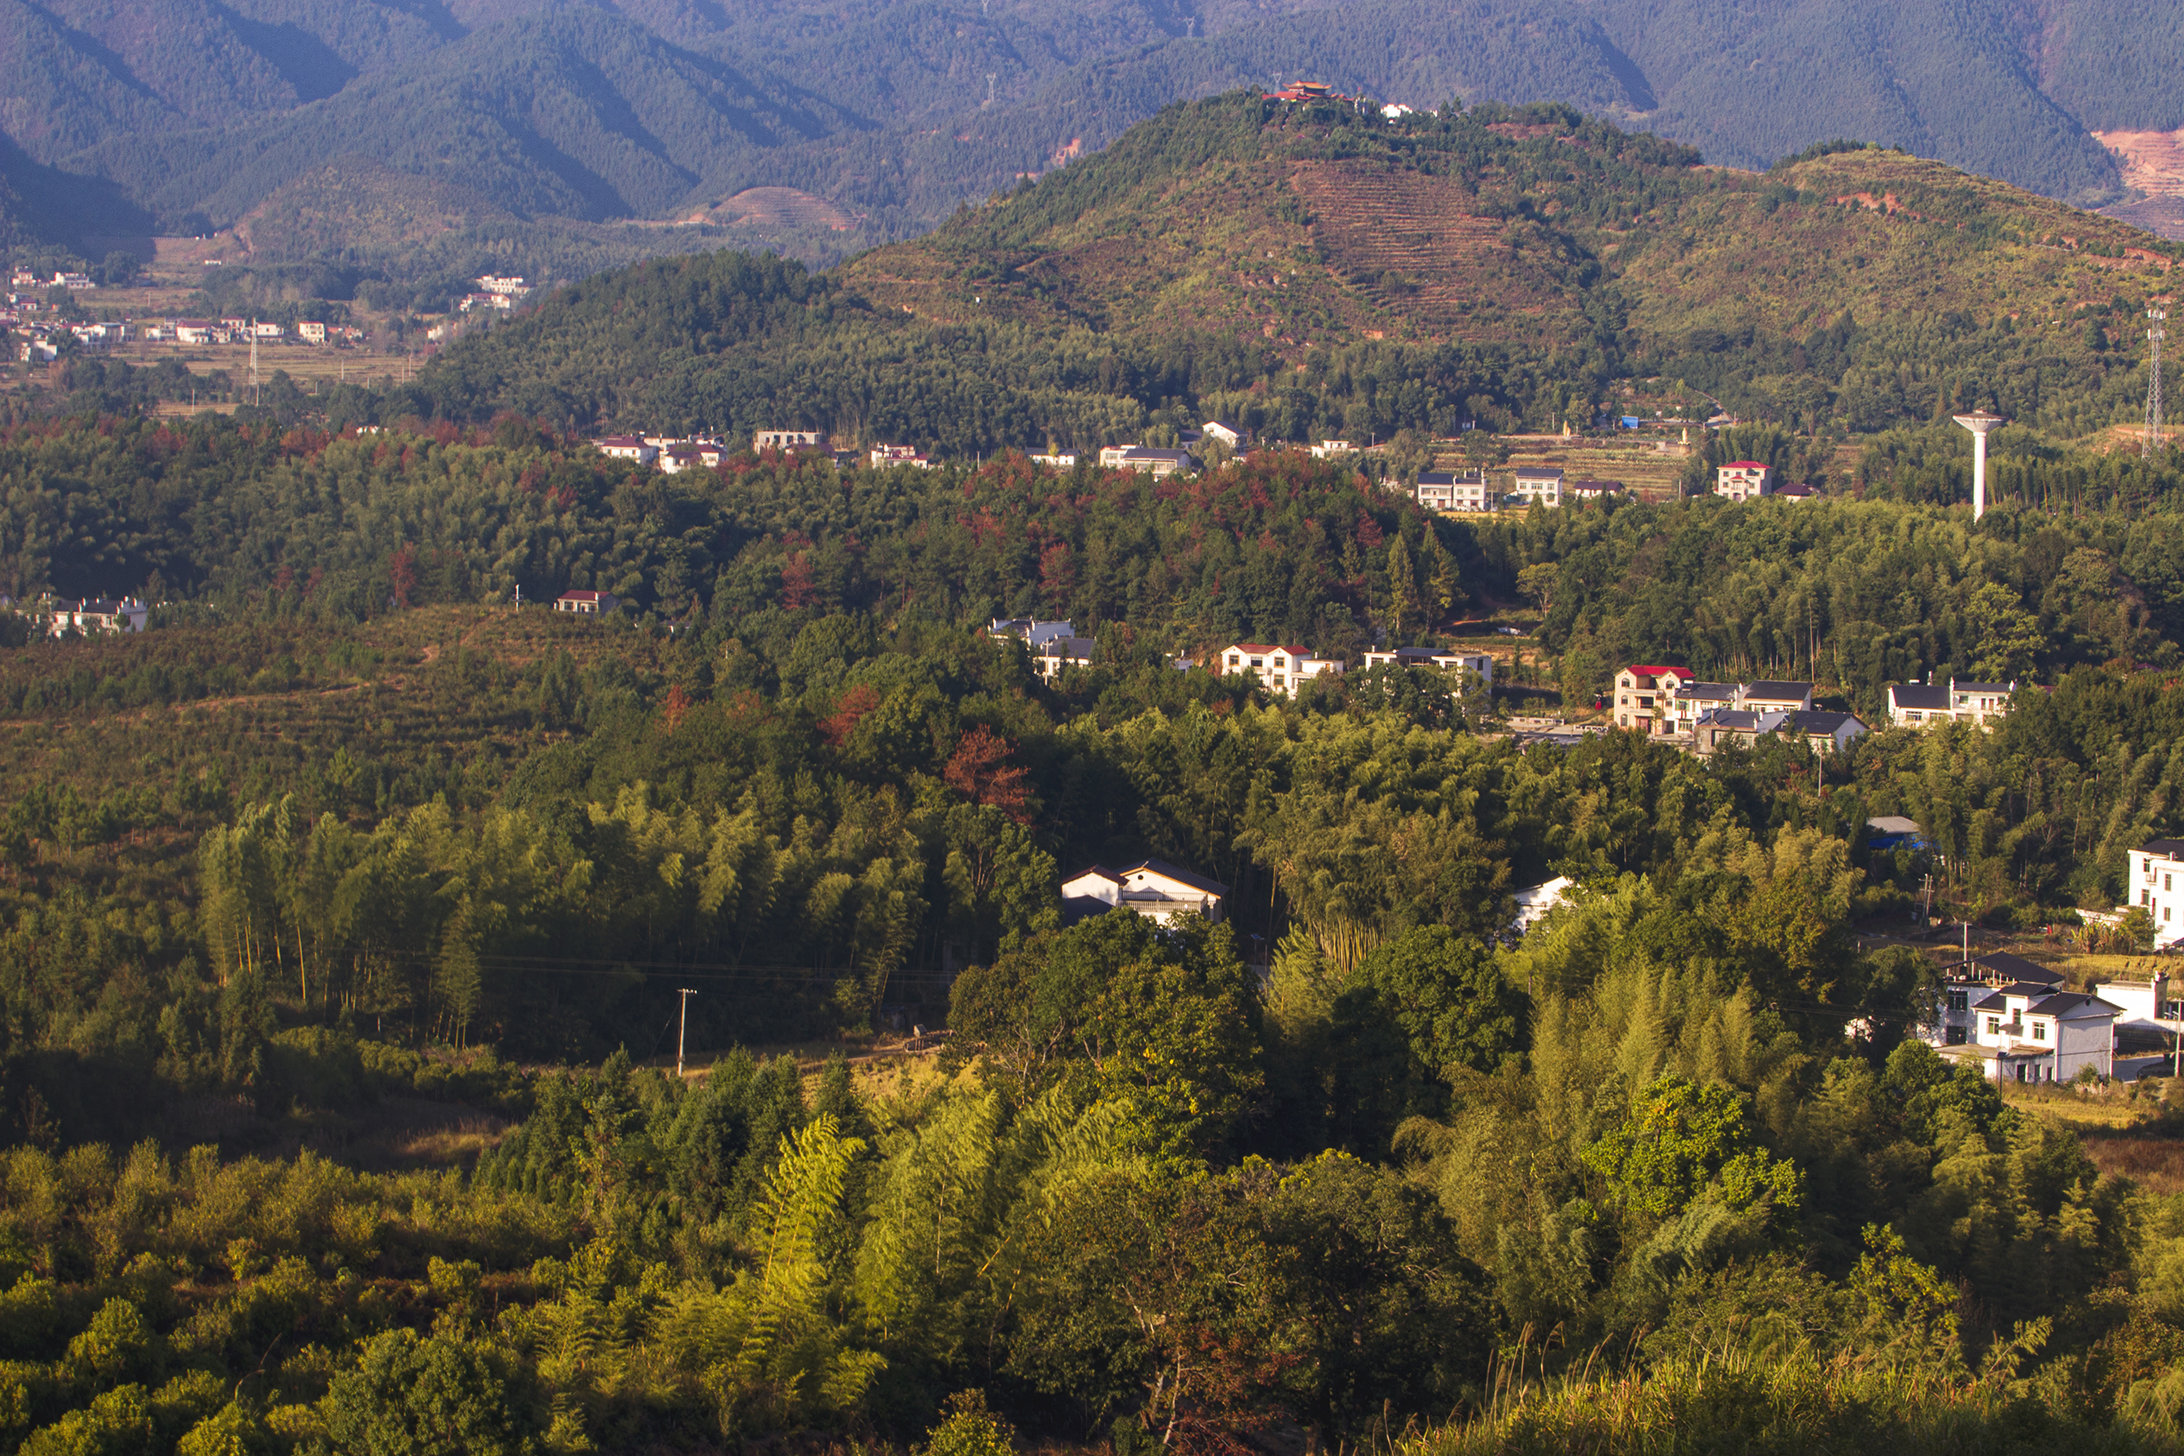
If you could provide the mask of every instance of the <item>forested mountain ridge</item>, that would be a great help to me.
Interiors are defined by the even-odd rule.
[[[1560,429],[1634,397],[1712,405],[1803,429],[1872,432],[1983,402],[2022,422],[2078,436],[2126,417],[2145,385],[2130,322],[2167,283],[2176,248],[2134,228],[1894,151],[1825,149],[1760,175],[1699,166],[1692,152],[1554,107],[1479,107],[1388,122],[1338,106],[1295,106],[1241,93],[1169,109],[1107,150],[957,216],[926,238],[872,252],[826,275],[727,254],[656,264],[589,280],[435,362],[409,395],[423,411],[477,419],[509,407],[568,426],[744,430],[792,424],[973,452],[1012,446],[1099,447],[1161,422],[1189,429],[1210,413],[1234,417],[1278,439],[1455,432],[1469,422]]]
[[[1251,6],[1214,0],[1107,0],[1085,7],[1026,0],[888,0],[843,11],[811,1],[730,9],[644,3],[400,5],[377,0],[219,6],[206,0],[7,0],[0,21],[0,128],[37,161],[112,184],[166,229],[226,227],[299,176],[358,152],[524,217],[671,219],[758,185],[803,189],[854,218],[843,239],[801,241],[809,252],[915,234],[969,199],[1103,145],[1171,102],[1302,75],[1426,109],[1451,100],[1560,100],[1699,146],[1711,161],[1753,167],[1835,135],[1894,145],[2089,205],[2122,197],[2118,165],[2093,133],[2184,126],[2177,75],[2184,39],[2172,19],[2097,0],[2059,0],[2032,13],[1991,0],[1960,6],[1780,0],[1723,14],[1693,0],[1469,0],[1458,6],[1375,0],[1337,10],[1305,0]],[[48,236],[83,232],[64,205],[39,220]],[[754,241],[790,236],[757,223]]]

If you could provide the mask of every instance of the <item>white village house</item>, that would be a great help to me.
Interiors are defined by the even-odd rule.
[[[1968,1043],[1941,1048],[1943,1057],[1976,1063],[1991,1081],[2067,1083],[2088,1067],[2104,1078],[2113,1074],[2116,1024],[2122,1009],[2096,996],[2054,989],[2051,985],[2017,982],[1995,988],[1969,1003],[1973,1023]]]
[[[2153,949],[2167,950],[2184,938],[2184,916],[2178,913],[2184,902],[2184,839],[2161,838],[2148,841],[2130,855],[2130,905],[2147,909],[2153,921]]]
[[[1127,908],[1142,917],[1164,925],[1183,915],[1198,915],[1216,923],[1222,920],[1229,886],[1157,859],[1149,858],[1115,871],[1096,863],[1061,883],[1064,919],[1070,921],[1116,908]]]
[[[601,453],[611,459],[625,460],[640,464],[649,464],[657,457],[658,447],[647,442],[643,437],[634,435],[615,435],[595,439],[592,443]]]
[[[1683,684],[1695,680],[1688,669],[1673,666],[1637,664],[1626,667],[1616,675],[1613,707],[1617,726],[1654,734],[1670,732],[1670,709]]]
[[[1489,484],[1483,471],[1453,472],[1424,471],[1418,475],[1414,496],[1421,508],[1444,513],[1483,513],[1491,510],[1493,505]]]
[[[1423,647],[1400,647],[1367,651],[1363,657],[1363,666],[1367,669],[1382,666],[1396,666],[1438,669],[1447,672],[1476,674],[1486,685],[1491,686],[1495,661],[1489,654]]]
[[[1342,659],[1319,658],[1301,647],[1279,644],[1236,643],[1223,650],[1220,656],[1219,675],[1224,676],[1249,675],[1271,690],[1293,698],[1305,682],[1318,677],[1342,674],[1346,665]]]
[[[614,613],[618,607],[618,600],[612,593],[585,589],[566,591],[557,598],[553,606],[557,612],[585,615],[606,615]]]
[[[1772,494],[1773,484],[1771,468],[1759,462],[1747,460],[1729,463],[1718,468],[1714,495],[1733,501],[1744,501]]]
[[[1033,667],[1042,679],[1053,680],[1065,667],[1090,667],[1097,640],[1077,635],[1072,622],[1066,619],[1047,621],[1035,619],[993,619],[986,630],[991,638],[1022,641],[1028,649]]]
[[[49,636],[61,637],[71,632],[87,635],[121,632],[143,632],[148,625],[149,607],[135,598],[114,599],[88,598],[53,603],[46,618],[46,629]]]
[[[1522,466],[1513,472],[1513,496],[1520,499],[1526,506],[1535,504],[1551,508],[1559,508],[1563,502],[1564,471],[1558,468],[1543,466]]]
[[[1965,722],[1984,728],[2008,712],[2010,700],[2017,688],[2017,683],[1960,682],[1952,677],[1946,684],[1894,683],[1886,688],[1890,724],[1926,728],[1949,722]]]

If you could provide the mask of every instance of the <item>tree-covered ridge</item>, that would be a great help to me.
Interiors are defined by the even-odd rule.
[[[956,454],[1054,445],[1082,450],[1218,415],[1289,440],[1582,422],[1638,396],[1732,410],[1819,433],[1867,433],[1984,403],[2054,433],[2087,434],[2127,415],[2145,382],[2130,323],[2164,284],[2172,244],[1906,155],[1869,149],[1830,152],[1761,177],[1694,167],[1691,153],[1558,109],[1473,108],[1396,122],[1234,95],[1165,112],[1104,152],[959,216],[926,239],[878,250],[817,280],[784,265],[722,256],[657,263],[590,281],[434,364],[409,397],[418,409],[477,420],[507,406],[580,428],[825,428],[852,439],[908,440]]]
[[[1594,8],[1553,0],[1474,0],[1458,6],[1371,0],[1336,14],[1314,5],[1108,1],[1095,5],[906,0],[842,10],[812,2],[720,9],[623,1],[569,9],[524,4],[422,13],[380,0],[221,4],[164,0],[140,10],[37,0],[6,16],[0,78],[17,101],[8,134],[37,160],[110,185],[169,228],[197,218],[225,227],[303,174],[364,154],[416,177],[463,181],[490,207],[567,218],[669,216],[758,184],[805,188],[854,215],[859,240],[912,236],[958,205],[1114,138],[1173,103],[1310,74],[1341,88],[1430,110],[1449,101],[1556,102],[1635,119],[1726,164],[1756,168],[1827,137],[1850,136],[1895,146],[2078,203],[2115,200],[2118,169],[2087,129],[2169,129],[2179,116],[2164,79],[2184,51],[2167,18],[2076,0],[2025,19],[1987,0],[1949,10],[1787,5],[1728,17],[1681,0],[1622,0]],[[56,241],[101,232],[76,197],[42,198],[35,233]],[[789,230],[758,231],[761,241],[822,244]]]

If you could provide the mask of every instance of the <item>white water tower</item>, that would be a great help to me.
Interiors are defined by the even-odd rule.
[[[1955,422],[1972,433],[1974,440],[1973,504],[1975,523],[1983,516],[1986,503],[1986,478],[1987,436],[2004,422],[2003,418],[1982,410],[1970,414],[1953,416]]]

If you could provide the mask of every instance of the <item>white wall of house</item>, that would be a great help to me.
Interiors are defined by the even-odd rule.
[[[2131,881],[2129,905],[2146,908],[2153,919],[2155,949],[2166,949],[2184,939],[2184,844],[2177,841],[2156,841],[2130,854]]]

